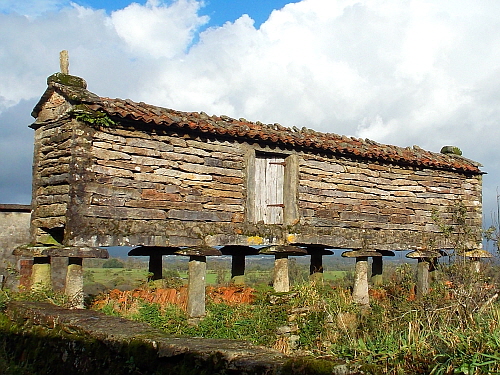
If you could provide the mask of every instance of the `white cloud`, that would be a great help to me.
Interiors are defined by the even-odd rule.
[[[25,17],[26,11],[13,12],[21,2],[9,2],[11,11],[0,2],[0,79],[0,112],[20,102],[40,96],[45,87],[45,78],[58,69],[58,52],[64,48],[70,51],[70,71],[87,79],[90,89],[100,95],[124,97],[181,110],[203,111],[298,127],[304,126],[324,131],[371,138],[377,141],[405,146],[415,144],[436,151],[446,144],[458,145],[467,157],[481,161],[490,174],[485,177],[486,191],[491,192],[500,181],[500,164],[496,155],[496,141],[499,137],[500,112],[497,108],[500,97],[500,5],[497,1],[449,0],[335,0],[304,0],[277,10],[257,29],[250,17],[243,15],[234,22],[199,32],[207,22],[201,1],[189,0],[166,2],[149,0],[145,5],[133,4],[110,14],[62,1],[37,1],[38,8]]]
[[[132,52],[137,55],[142,55],[143,58],[148,57],[161,58],[159,57],[171,58],[184,52],[193,40],[196,30],[208,21],[208,16],[198,16],[198,12],[201,6],[199,2],[192,0],[179,0],[167,7],[160,0],[148,0],[144,6],[134,3],[121,10],[114,11],[111,15],[111,22],[115,28],[117,33],[127,44]]]

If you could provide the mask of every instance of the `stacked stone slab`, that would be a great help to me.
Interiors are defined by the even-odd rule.
[[[89,92],[81,79],[60,73],[49,77],[47,90],[33,111],[35,135],[33,194],[32,241],[39,244],[49,234],[65,246],[137,246],[157,248],[218,247],[231,246],[231,255],[238,257],[240,273],[249,246],[296,246],[315,254],[312,269],[319,267],[323,250],[330,248],[376,250],[411,250],[419,248],[453,248],[461,230],[455,214],[458,205],[465,208],[464,219],[471,235],[461,239],[469,249],[478,248],[481,238],[481,202],[482,174],[478,164],[455,154],[432,153],[416,147],[406,148],[378,144],[372,141],[316,132],[308,129],[286,128],[278,124],[269,125],[221,116],[176,111],[127,100],[103,98]],[[267,158],[283,174],[278,196],[281,201],[267,204],[275,213],[271,222],[260,219],[257,207],[263,200],[257,196],[263,182],[257,177],[260,160]]]

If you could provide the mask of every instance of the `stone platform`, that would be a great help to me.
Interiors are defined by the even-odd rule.
[[[350,374],[345,366],[329,361],[286,356],[275,350],[236,340],[192,338],[178,338],[172,337],[144,323],[136,322],[90,310],[71,310],[45,303],[16,301],[9,304],[7,314],[13,323],[8,332],[2,332],[1,339],[15,357],[40,367],[40,373],[61,374],[93,374],[97,373],[124,374],[268,374]]]

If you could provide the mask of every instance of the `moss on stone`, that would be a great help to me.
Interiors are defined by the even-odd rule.
[[[449,154],[461,156],[462,155],[462,151],[458,147],[454,146],[443,146],[440,152],[444,154]]]
[[[317,359],[310,357],[303,357],[291,359],[284,365],[283,369],[283,373],[290,374],[325,375],[351,373],[348,370],[346,365],[336,362],[328,360],[322,359]]]
[[[47,78],[47,84],[49,85],[52,83],[58,83],[67,86],[72,86],[81,88],[86,89],[87,85],[86,81],[82,78],[62,73],[56,73],[54,74],[53,74]]]
[[[46,234],[39,236],[38,241],[40,244],[47,245],[61,246],[62,244],[53,237],[53,236],[49,234]]]

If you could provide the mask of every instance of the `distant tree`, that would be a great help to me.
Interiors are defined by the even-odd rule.
[[[88,283],[92,283],[95,282],[94,273],[93,271],[89,270],[85,271],[84,272],[84,282]]]
[[[112,258],[104,262],[102,267],[105,268],[124,268],[124,263],[116,258]]]
[[[492,224],[489,228],[484,231],[484,236],[488,242],[492,242],[495,250],[500,255],[500,194],[497,187],[496,202],[496,210],[492,214]]]
[[[295,258],[290,258],[288,262],[289,274],[289,280],[291,284],[298,284],[303,282],[307,280],[308,274],[308,268],[303,265],[299,264]]]
[[[164,279],[175,278],[180,278],[180,275],[178,271],[177,270],[169,269],[163,269],[163,277]]]

